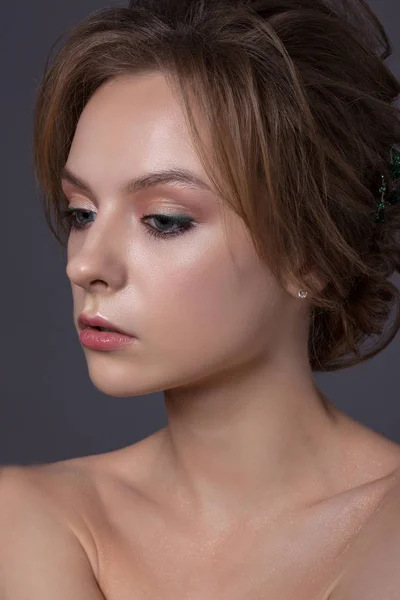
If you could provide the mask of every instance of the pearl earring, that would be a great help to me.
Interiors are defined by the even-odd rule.
[[[301,298],[306,298],[308,296],[308,292],[304,290],[299,290],[298,295]]]

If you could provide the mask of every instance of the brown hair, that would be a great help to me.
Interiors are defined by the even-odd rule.
[[[49,67],[51,49],[38,95],[34,127],[34,159],[36,179],[45,192],[44,211],[51,232],[62,245],[67,229],[59,217],[65,201],[60,184],[60,172],[66,162],[78,119],[89,98],[103,83],[117,76],[153,71],[163,72],[181,97],[193,139],[206,172],[223,199],[243,219],[250,232],[258,254],[283,286],[290,278],[309,291],[310,304],[309,363],[314,371],[335,370],[362,362],[385,348],[400,328],[400,292],[388,278],[400,267],[400,205],[389,206],[384,223],[373,223],[379,197],[380,173],[384,174],[391,188],[387,161],[389,147],[400,142],[399,109],[393,105],[400,91],[399,82],[383,61],[393,52],[383,25],[363,0],[138,0],[126,8],[107,8],[94,12],[70,31],[68,38]],[[192,109],[194,100],[212,136],[213,156],[205,152]],[[386,337],[382,336],[394,304],[398,311]],[[361,350],[361,341],[377,336],[372,348]]]

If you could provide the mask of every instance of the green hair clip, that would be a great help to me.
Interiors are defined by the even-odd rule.
[[[400,203],[400,189],[393,189],[391,193],[385,198],[387,190],[387,184],[384,175],[381,175],[381,185],[378,190],[381,194],[380,202],[379,202],[374,221],[378,223],[384,222],[385,218],[385,208],[386,204],[392,205],[395,204]],[[400,181],[400,153],[392,147],[390,150],[390,155],[389,168],[391,175],[392,182],[395,183]]]

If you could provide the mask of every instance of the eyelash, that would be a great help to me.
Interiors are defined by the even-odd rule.
[[[180,225],[170,233],[161,232],[145,223],[146,231],[147,234],[158,239],[165,239],[183,234],[190,229],[194,227],[192,219],[181,215],[152,214],[148,215],[143,215],[140,221],[144,221],[150,218],[171,221],[173,226],[175,224]],[[66,209],[61,212],[61,219],[66,219],[69,225],[69,231],[82,230],[86,227],[87,223],[83,224],[79,223],[76,219],[77,214],[86,213],[92,213],[93,211],[75,208],[73,209]]]

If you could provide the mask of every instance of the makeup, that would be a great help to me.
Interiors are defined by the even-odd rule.
[[[107,351],[120,349],[137,341],[137,338],[116,332],[103,331],[90,327],[89,327],[82,330],[79,335],[80,342],[86,347],[96,350]]]

